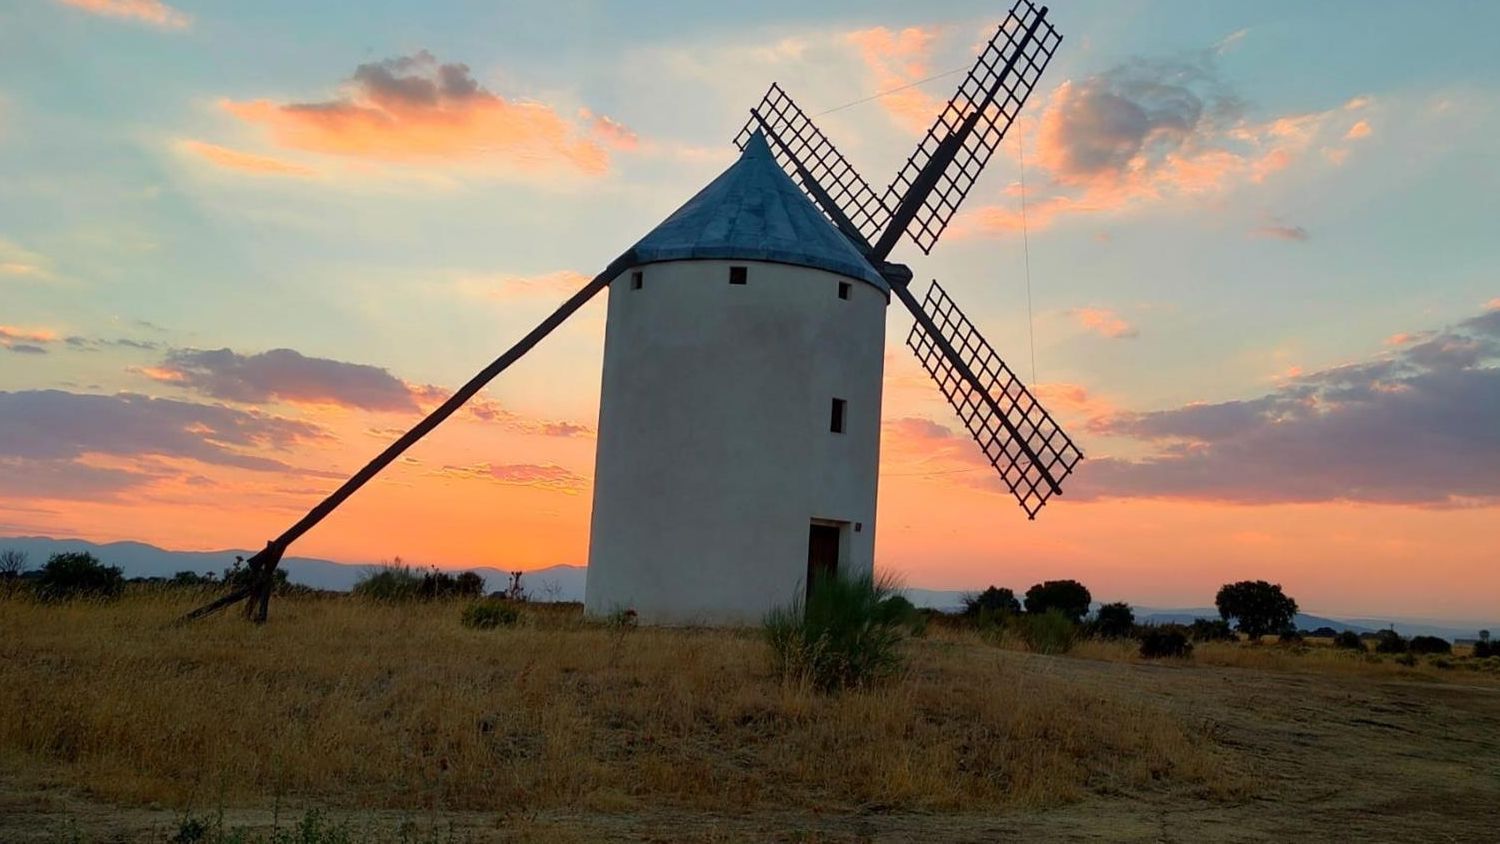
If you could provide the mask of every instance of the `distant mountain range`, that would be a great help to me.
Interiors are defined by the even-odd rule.
[[[239,556],[248,557],[254,552],[237,548],[215,551],[169,551],[145,543],[126,541],[100,544],[83,540],[42,537],[0,537],[0,549],[15,549],[27,553],[32,567],[40,567],[52,553],[88,551],[108,564],[121,567],[127,577],[170,577],[180,571],[221,574]],[[1364,618],[1339,619],[1300,613],[1296,618],[1297,627],[1306,630],[1326,627],[1363,633],[1394,626],[1403,635],[1433,635],[1448,638],[1473,638],[1481,627],[1500,633],[1500,623],[1461,625],[1445,619],[1411,618],[1370,619]],[[362,573],[378,564],[350,564],[321,559],[289,556],[281,561],[291,581],[316,588],[338,591],[350,591]],[[563,564],[525,572],[521,583],[535,601],[582,601],[587,569],[581,566]],[[1216,608],[1163,608],[1136,606],[1136,620],[1147,623],[1188,623],[1197,618],[1218,618]],[[916,606],[951,611],[961,607],[965,591],[907,588],[902,591]],[[491,567],[471,567],[485,578],[488,591],[504,590],[509,581],[509,572]]]

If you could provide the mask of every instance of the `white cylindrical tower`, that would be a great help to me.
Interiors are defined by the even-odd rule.
[[[769,610],[793,602],[817,573],[861,574],[872,571],[887,285],[777,166],[758,136],[737,163],[633,248],[632,263],[610,286],[585,611],[594,616],[633,609],[644,624],[754,624]]]

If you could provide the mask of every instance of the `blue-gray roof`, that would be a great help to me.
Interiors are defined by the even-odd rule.
[[[626,255],[630,266],[656,262],[693,259],[753,260],[783,263],[825,270],[868,282],[888,293],[888,285],[861,253],[839,232],[775,161],[764,137],[758,130],[748,141],[739,160],[643,238]]]

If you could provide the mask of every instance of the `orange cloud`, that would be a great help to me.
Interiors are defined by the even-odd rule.
[[[157,0],[58,0],[63,4],[84,10],[92,14],[103,16],[134,19],[165,29],[185,29],[190,23],[190,18],[180,11]]]
[[[540,170],[572,172],[589,176],[603,175],[610,165],[607,150],[597,141],[587,137],[550,107],[542,103],[507,100],[479,86],[464,64],[441,64],[427,51],[357,67],[344,97],[323,102],[279,104],[263,99],[245,102],[224,101],[221,106],[243,121],[264,127],[274,142],[284,148],[395,164],[456,163],[497,166],[511,174],[524,175]]]
[[[1348,140],[1356,140],[1364,138],[1370,135],[1372,131],[1368,121],[1361,120],[1352,125],[1344,137]]]
[[[886,90],[906,86],[931,75],[929,57],[932,45],[938,35],[938,30],[911,27],[895,32],[883,26],[851,32],[846,39],[857,48],[861,58],[873,76],[875,88]],[[925,132],[944,104],[931,95],[917,88],[905,88],[882,97],[877,101],[897,122],[913,132]]]
[[[225,147],[190,139],[180,142],[181,148],[200,156],[219,166],[251,173],[307,177],[313,175],[313,170],[304,166],[274,158],[247,153]]]
[[[1245,185],[1261,183],[1295,165],[1322,140],[1343,139],[1344,111],[1365,107],[1367,101],[1353,101],[1327,111],[1278,116],[1260,123],[1244,118],[1242,102],[1217,79],[1210,57],[1190,62],[1133,61],[1104,73],[1059,85],[1043,106],[1028,150],[1027,163],[1042,170],[1041,188],[1028,197],[1026,224],[1040,230],[1069,215],[1116,213],[1159,202],[1208,196]],[[1018,191],[1011,189],[1005,203],[980,206],[960,216],[954,227],[959,235],[1013,232],[1021,227]],[[1324,145],[1323,154],[1339,164],[1348,152]]]
[[[637,134],[627,126],[605,115],[596,115],[586,108],[580,110],[580,117],[588,122],[592,134],[606,145],[612,148],[622,150],[636,150],[640,145],[640,140]]]
[[[1117,339],[1132,339],[1139,335],[1138,330],[1123,319],[1115,312],[1107,308],[1085,307],[1073,309],[1067,312],[1083,327],[1106,338]]]
[[[485,275],[467,275],[459,277],[454,283],[456,290],[463,295],[499,301],[507,301],[535,296],[555,297],[574,294],[590,281],[591,277],[573,270],[560,270],[531,276],[513,274]]]
[[[16,342],[50,343],[58,339],[57,333],[49,329],[39,328],[29,329],[6,325],[0,325],[0,341],[5,343]]]
[[[529,487],[568,494],[576,494],[587,487],[588,479],[559,465],[512,464],[494,465],[487,462],[468,466],[447,465],[433,473],[442,477],[466,480],[483,480],[504,485]]]

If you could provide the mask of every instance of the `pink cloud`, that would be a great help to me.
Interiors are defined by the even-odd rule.
[[[882,26],[853,32],[846,36],[848,42],[854,45],[873,78],[873,87],[881,91],[899,88],[932,75],[929,59],[932,46],[940,31],[934,28],[909,27],[896,32]],[[919,88],[905,88],[888,94],[877,100],[883,109],[903,127],[915,133],[925,131],[942,108],[943,102]]]
[[[1132,339],[1139,336],[1139,331],[1113,311],[1107,308],[1086,307],[1073,309],[1068,312],[1082,327],[1103,337],[1114,339]]]
[[[1346,140],[1358,140],[1369,136],[1372,131],[1368,122],[1363,119],[1353,124],[1344,136]]]
[[[164,29],[185,29],[190,23],[190,18],[180,11],[157,0],[58,0],[63,4],[84,10],[96,15],[137,20]]]
[[[199,156],[221,167],[257,174],[304,177],[313,175],[313,171],[307,167],[271,157],[252,154],[200,141],[188,139],[180,142],[180,148]]]

